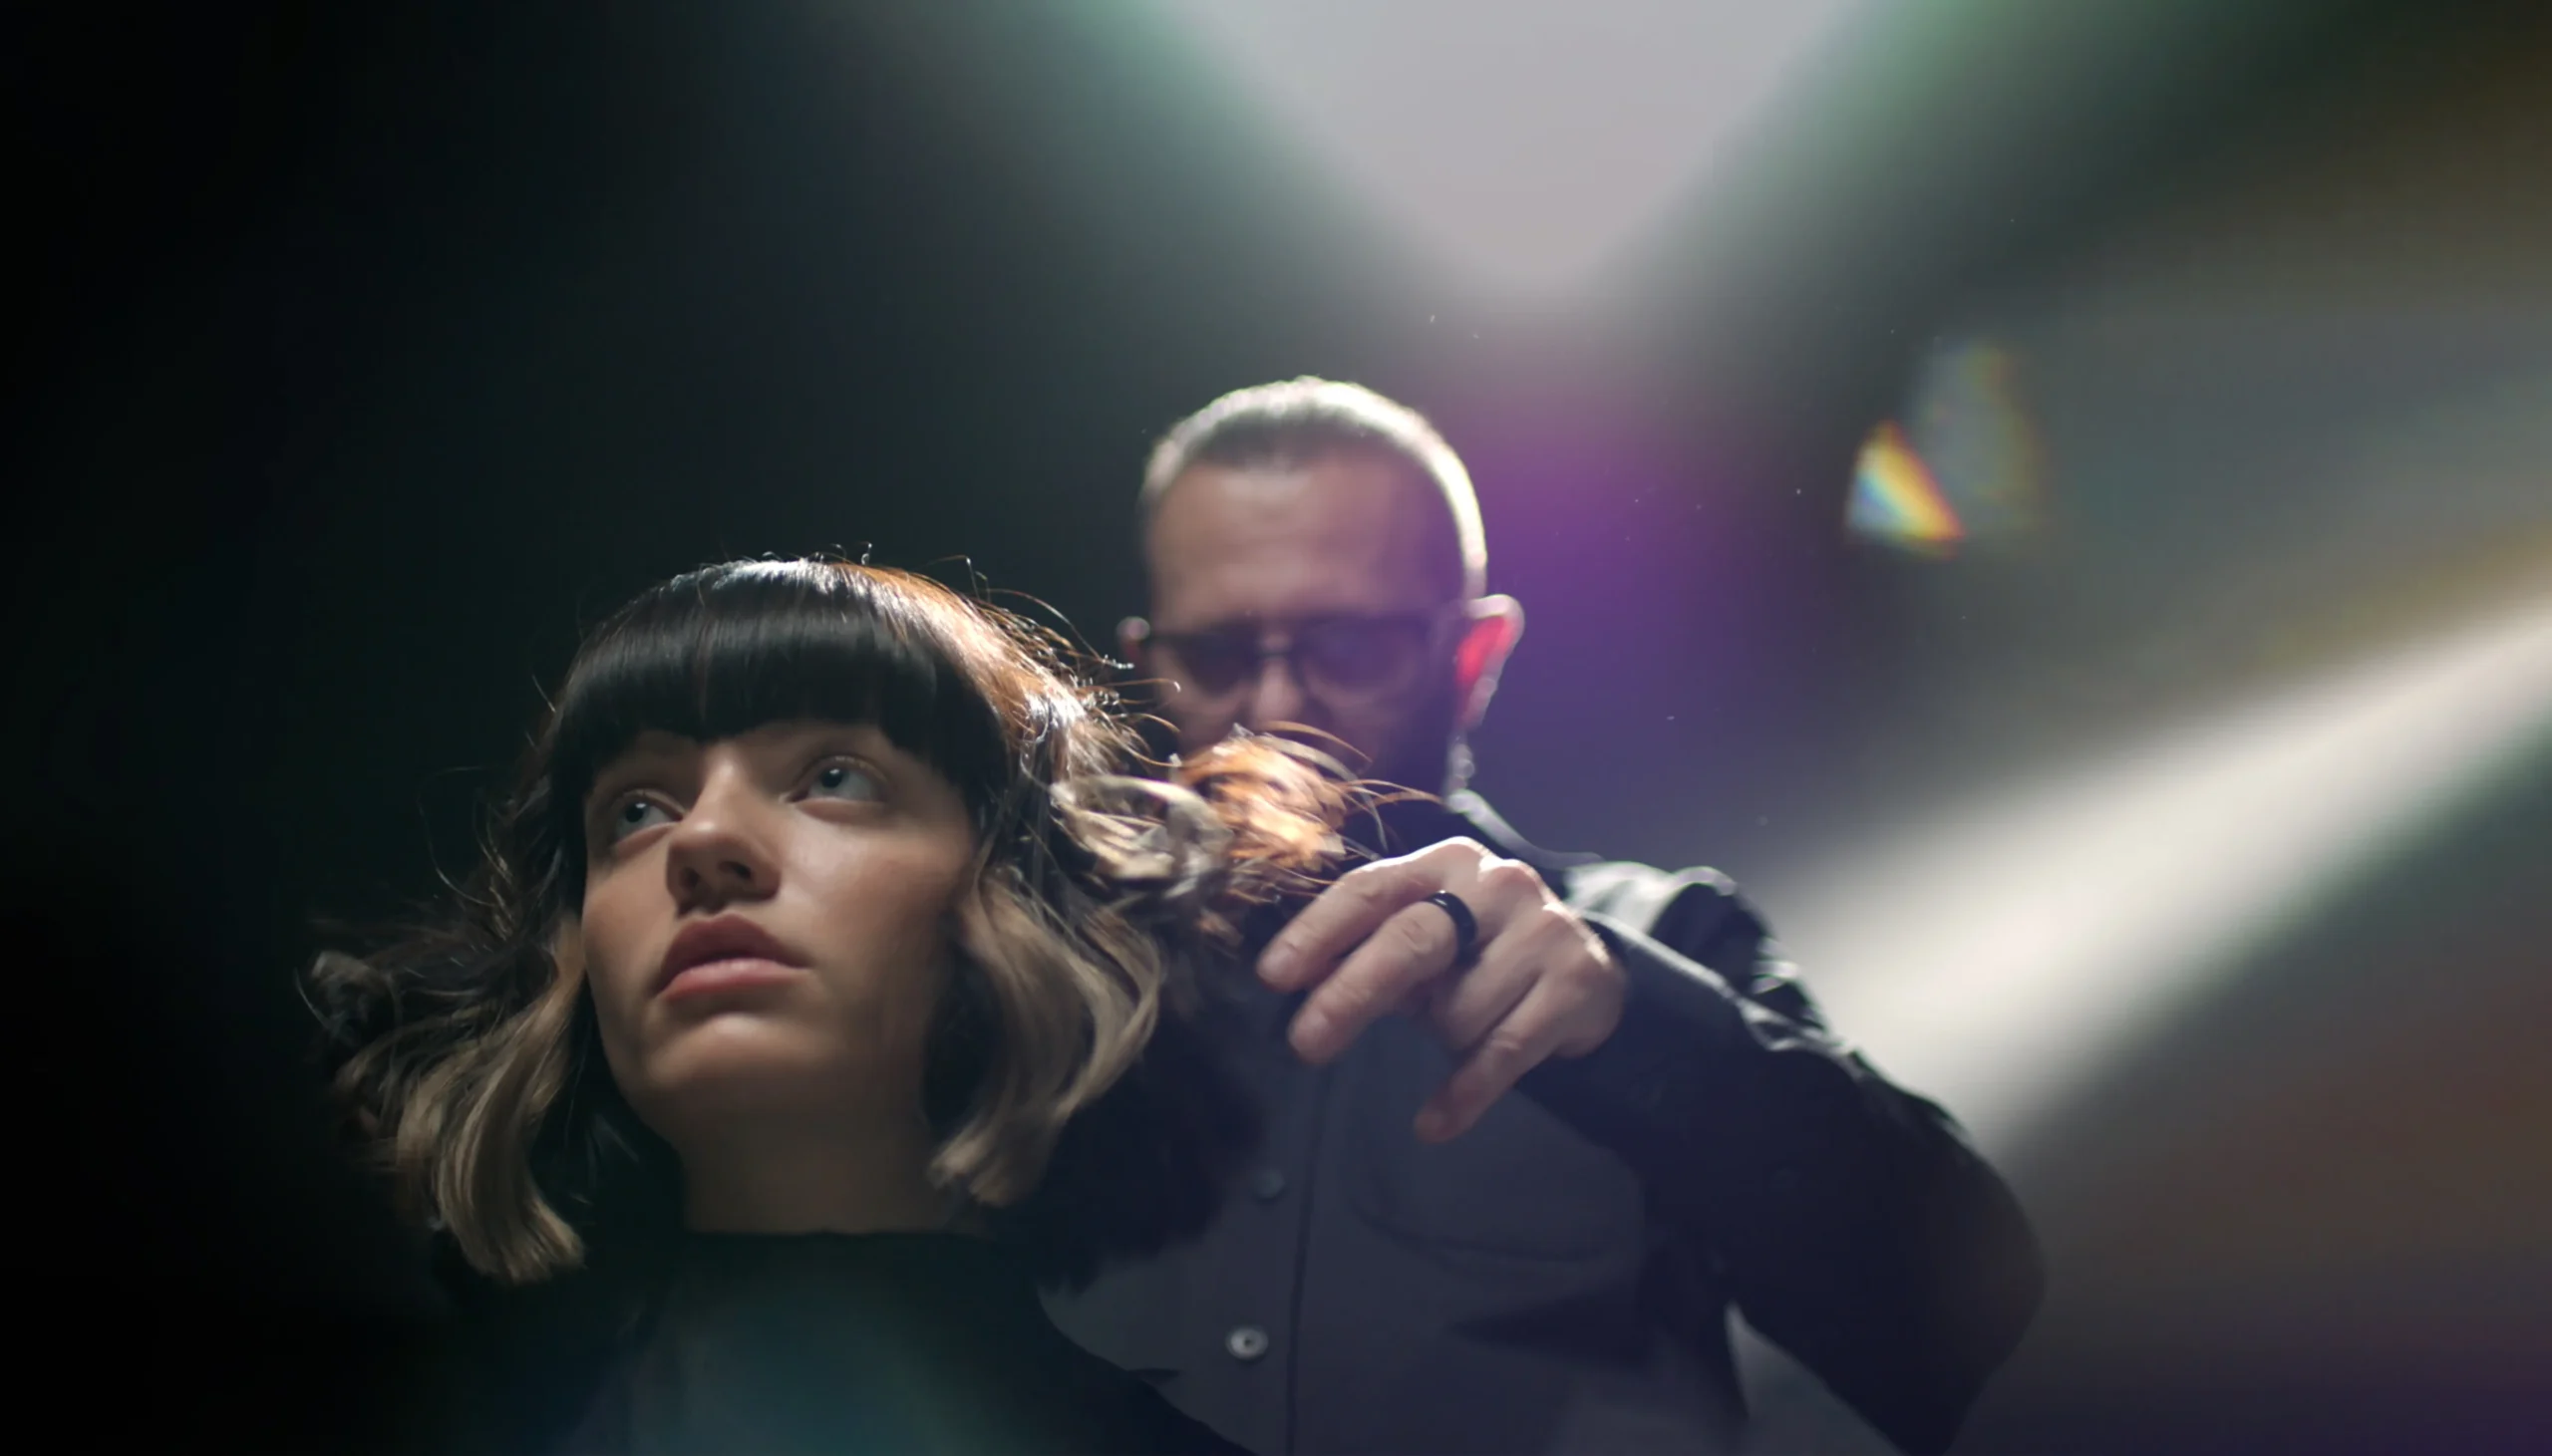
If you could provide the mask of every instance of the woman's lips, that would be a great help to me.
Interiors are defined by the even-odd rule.
[[[737,957],[697,964],[677,973],[658,993],[660,998],[669,1002],[766,987],[790,981],[802,974],[801,969],[763,957]]]
[[[676,935],[658,972],[658,996],[677,999],[777,984],[803,973],[795,956],[778,939],[742,915],[728,914],[687,926]]]

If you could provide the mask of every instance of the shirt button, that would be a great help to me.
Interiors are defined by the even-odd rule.
[[[1270,1343],[1268,1333],[1259,1326],[1245,1324],[1232,1328],[1227,1334],[1224,1341],[1227,1352],[1234,1358],[1244,1362],[1255,1361],[1266,1353]]]
[[[1279,1168],[1263,1167],[1252,1173],[1248,1181],[1249,1191],[1262,1202],[1273,1201],[1287,1190],[1288,1180]]]

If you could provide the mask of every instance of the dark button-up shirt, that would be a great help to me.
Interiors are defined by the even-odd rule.
[[[1048,1301],[1064,1330],[1239,1443],[1261,1452],[1724,1451],[1736,1445],[1744,1414],[1726,1323],[1732,1305],[1904,1448],[1940,1450],[2036,1309],[2042,1280],[2036,1245],[2012,1197],[1939,1108],[1888,1083],[1826,1029],[1754,914],[1723,876],[1546,854],[1520,841],[1473,795],[1394,808],[1386,850],[1397,852],[1464,834],[1533,865],[1603,938],[1631,981],[1623,1023],[1596,1052],[1539,1067],[1463,1136],[1440,1146],[1417,1142],[1412,1122],[1454,1060],[1422,1024],[1386,1018],[1329,1066],[1305,1066],[1284,1037],[1298,1001],[1245,984],[1226,1054],[1267,1117],[1264,1143],[1205,1236]]]

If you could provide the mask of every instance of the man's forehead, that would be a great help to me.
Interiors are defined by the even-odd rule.
[[[1145,544],[1153,578],[1154,614],[1178,626],[1237,616],[1297,616],[1329,611],[1399,610],[1436,606],[1458,580],[1458,557],[1448,516],[1434,491],[1389,460],[1344,452],[1299,465],[1243,466],[1200,464],[1189,469],[1160,497]]]

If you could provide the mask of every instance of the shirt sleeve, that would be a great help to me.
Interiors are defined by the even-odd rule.
[[[1582,912],[1627,972],[1630,995],[1620,1028],[1594,1053],[1544,1063],[1522,1085],[1550,1110],[1627,1161],[1642,1177],[1655,1218],[1714,1263],[1752,1326],[1801,1360],[1887,1438],[1912,1453],[1945,1450],[1988,1377],[2015,1347],[2044,1294],[2043,1258],[2016,1199],[1941,1108],[1890,1083],[1828,1029],[1752,908],[1712,871],[1663,878],[1660,888]],[[1643,901],[1659,907],[1645,932],[1627,923]]]

